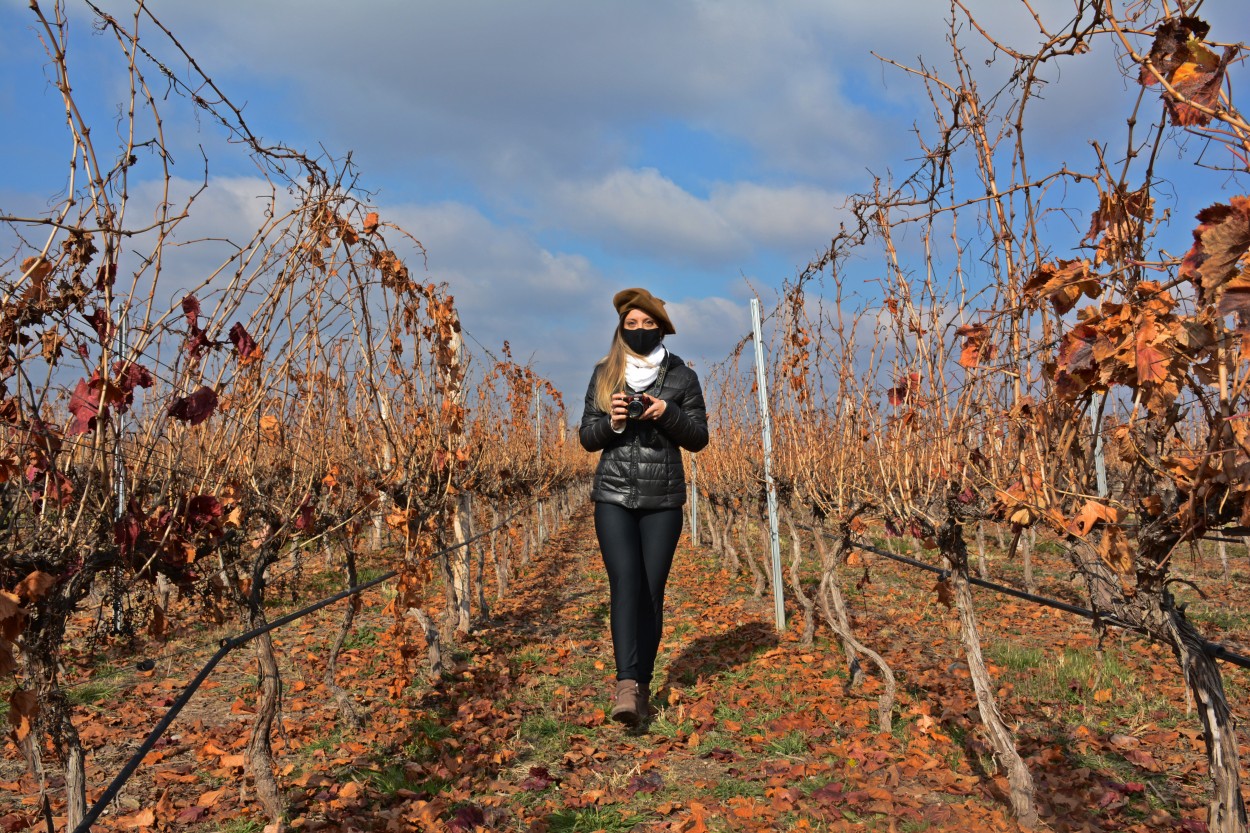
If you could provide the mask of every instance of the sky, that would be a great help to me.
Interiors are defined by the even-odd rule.
[[[912,125],[927,118],[930,104],[916,80],[872,55],[946,68],[948,3],[929,0],[748,2],[741,0],[634,0],[630,2],[425,0],[147,0],[207,74],[239,105],[253,132],[292,147],[352,159],[382,217],[412,232],[428,250],[424,279],[448,283],[472,341],[496,352],[503,341],[563,391],[576,419],[592,365],[606,350],[616,320],[610,297],[622,287],[644,286],[666,301],[677,332],[666,343],[699,370],[721,360],[750,329],[749,298],[774,302],[781,286],[824,250],[844,219],[846,195],[869,189],[874,177],[910,172],[917,154]],[[64,187],[67,155],[64,116],[26,0],[0,0],[0,153],[11,162],[0,177],[0,213],[37,210]],[[1124,124],[1134,93],[1108,66],[1106,53],[1083,57],[1055,71],[1039,106],[1054,135],[1038,137],[1040,156],[1089,164],[1091,124]],[[114,123],[123,89],[116,70],[116,45],[92,29],[83,5],[68,0],[76,94]],[[222,227],[237,221],[254,173],[236,157],[210,155],[209,177]],[[193,181],[205,174],[197,149],[221,141],[215,125],[189,117],[167,122],[177,176]],[[979,20],[1009,42],[1028,47],[1038,35],[1019,4],[1004,0],[971,0]],[[1203,9],[1203,16],[1229,31],[1242,0],[1222,0]],[[1071,16],[1073,0],[1041,0],[1032,4],[1058,28]],[[859,266],[865,283],[850,288],[869,304],[879,291],[870,261]],[[101,0],[102,7],[129,16],[130,0]]]

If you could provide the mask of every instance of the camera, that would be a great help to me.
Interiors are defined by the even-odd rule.
[[[627,401],[627,418],[633,420],[640,419],[647,407],[645,400],[645,394],[629,394]]]

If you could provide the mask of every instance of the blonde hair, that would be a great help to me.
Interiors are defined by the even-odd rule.
[[[610,414],[611,410],[611,398],[613,394],[624,390],[625,378],[626,356],[631,352],[621,336],[619,325],[614,334],[608,354],[598,363],[595,390],[595,402],[599,409]]]

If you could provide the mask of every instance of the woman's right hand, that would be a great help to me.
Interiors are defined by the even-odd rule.
[[[622,431],[626,425],[628,410],[627,412],[628,395],[622,392],[612,394],[611,405],[611,412],[609,415],[612,429],[618,432]]]

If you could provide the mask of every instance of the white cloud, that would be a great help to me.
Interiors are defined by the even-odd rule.
[[[750,183],[735,183],[714,188],[710,201],[715,210],[742,236],[760,246],[791,249],[811,247],[828,242],[841,219],[847,216],[844,196],[810,185],[771,187]]]
[[[740,262],[761,249],[805,256],[827,242],[844,214],[841,196],[811,185],[775,187],[744,182],[716,184],[707,198],[696,197],[654,169],[632,170],[618,169],[598,180],[580,183],[565,183],[554,189],[541,210],[547,225],[574,230],[595,240],[606,249],[659,259],[671,258],[709,268],[720,268]]]
[[[683,255],[690,258],[713,257],[720,261],[727,255],[742,255],[745,248],[726,219],[710,204],[693,196],[652,168],[639,171],[617,170],[600,180],[583,184],[566,183],[555,189],[551,201],[560,224],[595,237],[610,249],[621,251],[642,249],[651,254]]]

